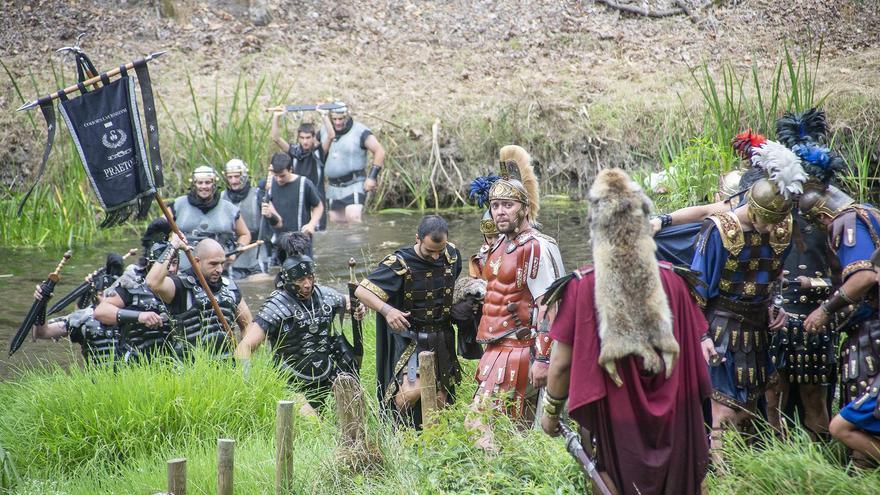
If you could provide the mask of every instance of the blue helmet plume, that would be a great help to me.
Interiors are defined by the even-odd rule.
[[[477,177],[471,182],[468,195],[470,199],[475,200],[481,208],[486,206],[489,201],[489,192],[492,186],[500,177],[494,174],[490,174],[491,175]]]

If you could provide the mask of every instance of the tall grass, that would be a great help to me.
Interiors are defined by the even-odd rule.
[[[188,187],[189,173],[199,165],[210,165],[222,174],[224,164],[231,158],[239,158],[248,163],[252,177],[263,177],[272,153],[277,150],[270,140],[271,114],[266,112],[265,108],[286,100],[290,92],[290,86],[283,86],[279,75],[269,80],[265,75],[251,82],[240,74],[230,96],[222,95],[216,85],[211,99],[207,100],[194,89],[192,77],[187,74],[190,102],[194,111],[194,117],[183,124],[173,117],[164,99],[160,98],[160,103],[167,117],[165,121],[173,136],[169,164],[175,179],[167,189],[181,191]]]
[[[679,130],[670,131],[659,147],[660,164],[663,174],[662,193],[658,189],[653,197],[660,208],[671,209],[710,201],[721,175],[740,164],[730,145],[732,137],[748,128],[774,139],[776,119],[785,112],[802,112],[811,108],[824,106],[830,94],[819,90],[817,76],[821,60],[821,45],[814,51],[809,47],[795,54],[785,45],[780,58],[767,75],[762,74],[756,63],[752,64],[750,73],[741,75],[734,64],[724,64],[716,74],[706,64],[691,71],[692,79],[702,97],[705,110],[702,121],[686,118],[679,125]],[[872,156],[873,142],[865,131],[850,133],[846,141],[831,135],[830,142],[838,141],[840,151],[850,165],[850,171],[841,178],[841,183],[860,201],[869,200],[872,187],[876,186],[878,164]],[[636,176],[644,186],[648,186],[652,169],[637,171]],[[695,136],[686,140],[680,136]]]

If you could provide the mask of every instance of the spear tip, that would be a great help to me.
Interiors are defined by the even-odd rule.
[[[35,107],[38,103],[35,101],[31,101],[20,106],[16,111],[21,111],[28,110]]]

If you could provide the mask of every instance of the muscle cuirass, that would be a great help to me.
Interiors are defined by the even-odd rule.
[[[216,240],[228,250],[230,242],[234,243],[235,235],[235,219],[239,211],[238,207],[226,200],[220,199],[217,205],[206,214],[190,204],[186,196],[180,196],[174,202],[174,208],[175,220],[179,228],[186,236],[188,241],[192,244],[204,238],[211,238]]]
[[[328,179],[332,179],[365,169],[367,158],[367,151],[361,147],[360,139],[362,134],[367,128],[362,124],[358,122],[353,122],[351,129],[341,136],[337,136],[331,143],[325,165],[325,174]]]
[[[156,352],[163,344],[171,329],[169,322],[157,328],[150,328],[145,325],[136,322],[121,325],[120,330],[127,347],[126,360]],[[153,312],[168,318],[170,323],[170,317],[166,305],[144,284],[127,290],[132,299],[130,305],[124,309]]]
[[[412,324],[410,332],[433,333],[451,329],[450,317],[452,304],[455,277],[452,264],[443,265],[426,270],[418,270],[408,267],[403,277],[403,298],[402,311],[411,313],[408,319]]]
[[[267,331],[277,361],[298,380],[309,383],[334,379],[338,371],[335,336],[332,329],[332,322],[336,310],[341,304],[335,291],[321,290],[321,286],[316,286],[310,299],[303,300],[293,296],[283,289],[274,291],[267,299],[257,316],[279,331]]]
[[[490,250],[483,268],[482,276],[487,282],[486,292],[477,337],[478,341],[487,342],[507,334],[516,329],[529,328],[532,324],[532,311],[536,303],[527,284],[529,276],[528,265],[534,249],[538,248],[538,241],[525,232],[512,241],[503,240],[499,242]]]
[[[222,356],[228,355],[231,350],[226,342],[227,335],[214,310],[205,292],[192,275],[183,275],[181,280],[185,289],[188,293],[188,309],[182,313],[174,316],[175,324],[170,336],[175,349],[179,354],[194,346],[202,346]],[[234,329],[237,306],[236,287],[232,281],[223,276],[220,289],[213,291],[216,300],[228,324]]]

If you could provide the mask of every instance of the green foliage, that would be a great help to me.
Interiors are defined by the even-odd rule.
[[[266,102],[286,101],[291,88],[283,86],[278,76],[271,80],[263,76],[252,82],[239,75],[231,96],[221,96],[216,85],[206,113],[203,106],[205,98],[198,94],[193,85],[192,77],[188,74],[187,79],[194,116],[184,124],[167,117],[164,122],[173,134],[171,152],[166,154],[172,177],[177,183],[169,184],[171,190],[185,190],[188,186],[189,174],[195,167],[206,164],[213,167],[222,177],[223,167],[230,158],[240,158],[248,164],[252,178],[263,177],[272,152],[277,151],[270,140],[271,114],[265,112]],[[159,99],[165,114],[170,115],[164,99]]]
[[[769,433],[760,437],[760,447],[752,447],[745,437],[734,434],[728,435],[724,450],[724,458],[728,464],[727,475],[708,478],[711,493],[758,493],[768,495],[783,495],[796,494],[823,495],[830,494],[865,495],[877,493],[877,487],[880,482],[880,473],[873,471],[849,474],[842,466],[842,446],[838,444],[825,444],[812,442],[806,432],[799,428],[790,431],[788,441],[783,441]]]
[[[123,366],[117,370],[72,368],[68,373],[58,368],[26,371],[17,382],[6,382],[0,385],[0,394],[4,407],[0,414],[0,438],[22,472],[30,476],[45,472],[74,472],[88,465],[108,468],[123,465],[132,457],[153,455],[163,449],[197,440],[200,436],[243,438],[255,431],[270,430],[274,421],[274,402],[285,396],[285,382],[272,366],[255,365],[246,379],[227,363],[217,363],[199,356],[191,365],[183,366],[171,360],[157,360],[154,364]]]

